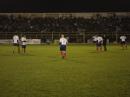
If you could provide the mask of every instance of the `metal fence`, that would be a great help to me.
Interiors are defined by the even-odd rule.
[[[68,37],[69,42],[72,43],[87,43],[91,41],[93,36],[98,35],[104,36],[103,35],[104,33],[98,32],[18,32],[20,33],[14,32],[0,32],[0,39],[12,39],[13,35],[18,34],[19,36],[23,35],[27,35],[25,36],[29,39],[41,39],[42,42],[46,42],[48,40],[52,42],[56,41],[54,40],[59,40],[59,39],[62,33],[63,34],[64,34],[67,39]],[[127,37],[127,41],[130,42],[130,36],[129,32],[124,33],[112,32],[108,32],[110,33],[105,33],[109,40],[111,42],[119,42],[120,40],[119,38],[120,36],[125,34]]]

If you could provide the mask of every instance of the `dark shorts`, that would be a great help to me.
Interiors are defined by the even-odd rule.
[[[97,42],[96,45],[97,47],[101,47],[102,45],[102,43],[101,42]]]
[[[93,43],[96,43],[96,41],[93,41]]]
[[[121,44],[124,45],[126,44],[126,41],[121,41]]]
[[[26,45],[22,45],[22,48],[26,48]]]
[[[17,43],[13,43],[13,46],[19,46],[19,44]]]
[[[66,45],[61,45],[60,47],[60,51],[66,51]]]

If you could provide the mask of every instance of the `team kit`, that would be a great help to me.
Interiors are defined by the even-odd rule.
[[[26,53],[27,41],[27,39],[25,35],[24,34],[21,38],[21,40],[18,35],[14,35],[13,38],[13,44],[14,48],[13,49],[13,53],[15,53],[15,51],[16,47],[19,54],[20,52],[20,46],[22,49],[22,53]],[[107,51],[107,45],[106,47],[107,43],[107,39],[106,35],[103,35],[103,37],[98,35],[97,35],[93,37],[93,41],[96,45],[96,50],[98,51],[102,51],[102,48],[103,46],[103,50],[106,51]],[[61,56],[64,60],[66,57],[66,52],[68,41],[68,39],[63,36],[65,35],[62,34],[59,40],[59,47]],[[126,49],[127,49],[127,45],[126,41],[127,37],[125,35],[121,35],[123,36],[120,36],[120,43],[123,50]]]

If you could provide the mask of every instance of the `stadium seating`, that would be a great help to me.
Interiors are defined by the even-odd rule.
[[[108,29],[110,31],[115,31],[116,26],[120,27],[120,28],[123,32],[130,31],[130,28],[128,24],[130,23],[130,17],[115,17],[117,16],[109,17],[104,17],[98,16],[95,20],[93,17],[89,19],[84,18],[80,17],[79,18],[73,17],[61,17],[57,18],[53,17],[37,18],[29,18],[20,16],[18,17],[12,16],[0,15],[0,31],[3,32],[16,32],[14,31],[30,32],[34,31],[35,32],[39,32],[43,30],[48,31],[60,32],[64,32],[69,31],[69,32],[76,31],[79,29],[85,29],[85,31],[104,31],[104,29]]]
[[[28,34],[38,33],[47,32],[45,33],[52,32],[70,32],[68,33],[74,32],[78,33],[83,32],[88,33],[86,32],[90,33],[90,32],[94,34],[94,33],[98,32],[98,34],[108,33],[112,33],[116,31],[121,34],[124,33],[126,33],[125,34],[130,32],[130,17],[124,16],[126,17],[121,17],[113,15],[114,16],[104,17],[99,15],[95,18],[93,17],[89,18],[77,17],[71,17],[73,16],[67,17],[35,17],[35,18],[19,16],[9,15],[0,15],[0,33],[8,33],[20,32]],[[118,28],[119,30],[116,29]],[[6,38],[8,38],[7,36]]]

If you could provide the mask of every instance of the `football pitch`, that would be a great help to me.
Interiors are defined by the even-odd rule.
[[[27,54],[22,54],[12,53],[12,46],[6,45],[1,45],[0,48],[0,97],[130,97],[130,49],[126,50],[121,50],[121,47],[119,45],[113,46],[114,45],[108,46],[108,52],[96,52],[94,45],[74,45],[68,46],[67,53],[67,57],[65,60],[60,57],[59,48],[58,46],[35,45],[31,45],[27,47]]]

